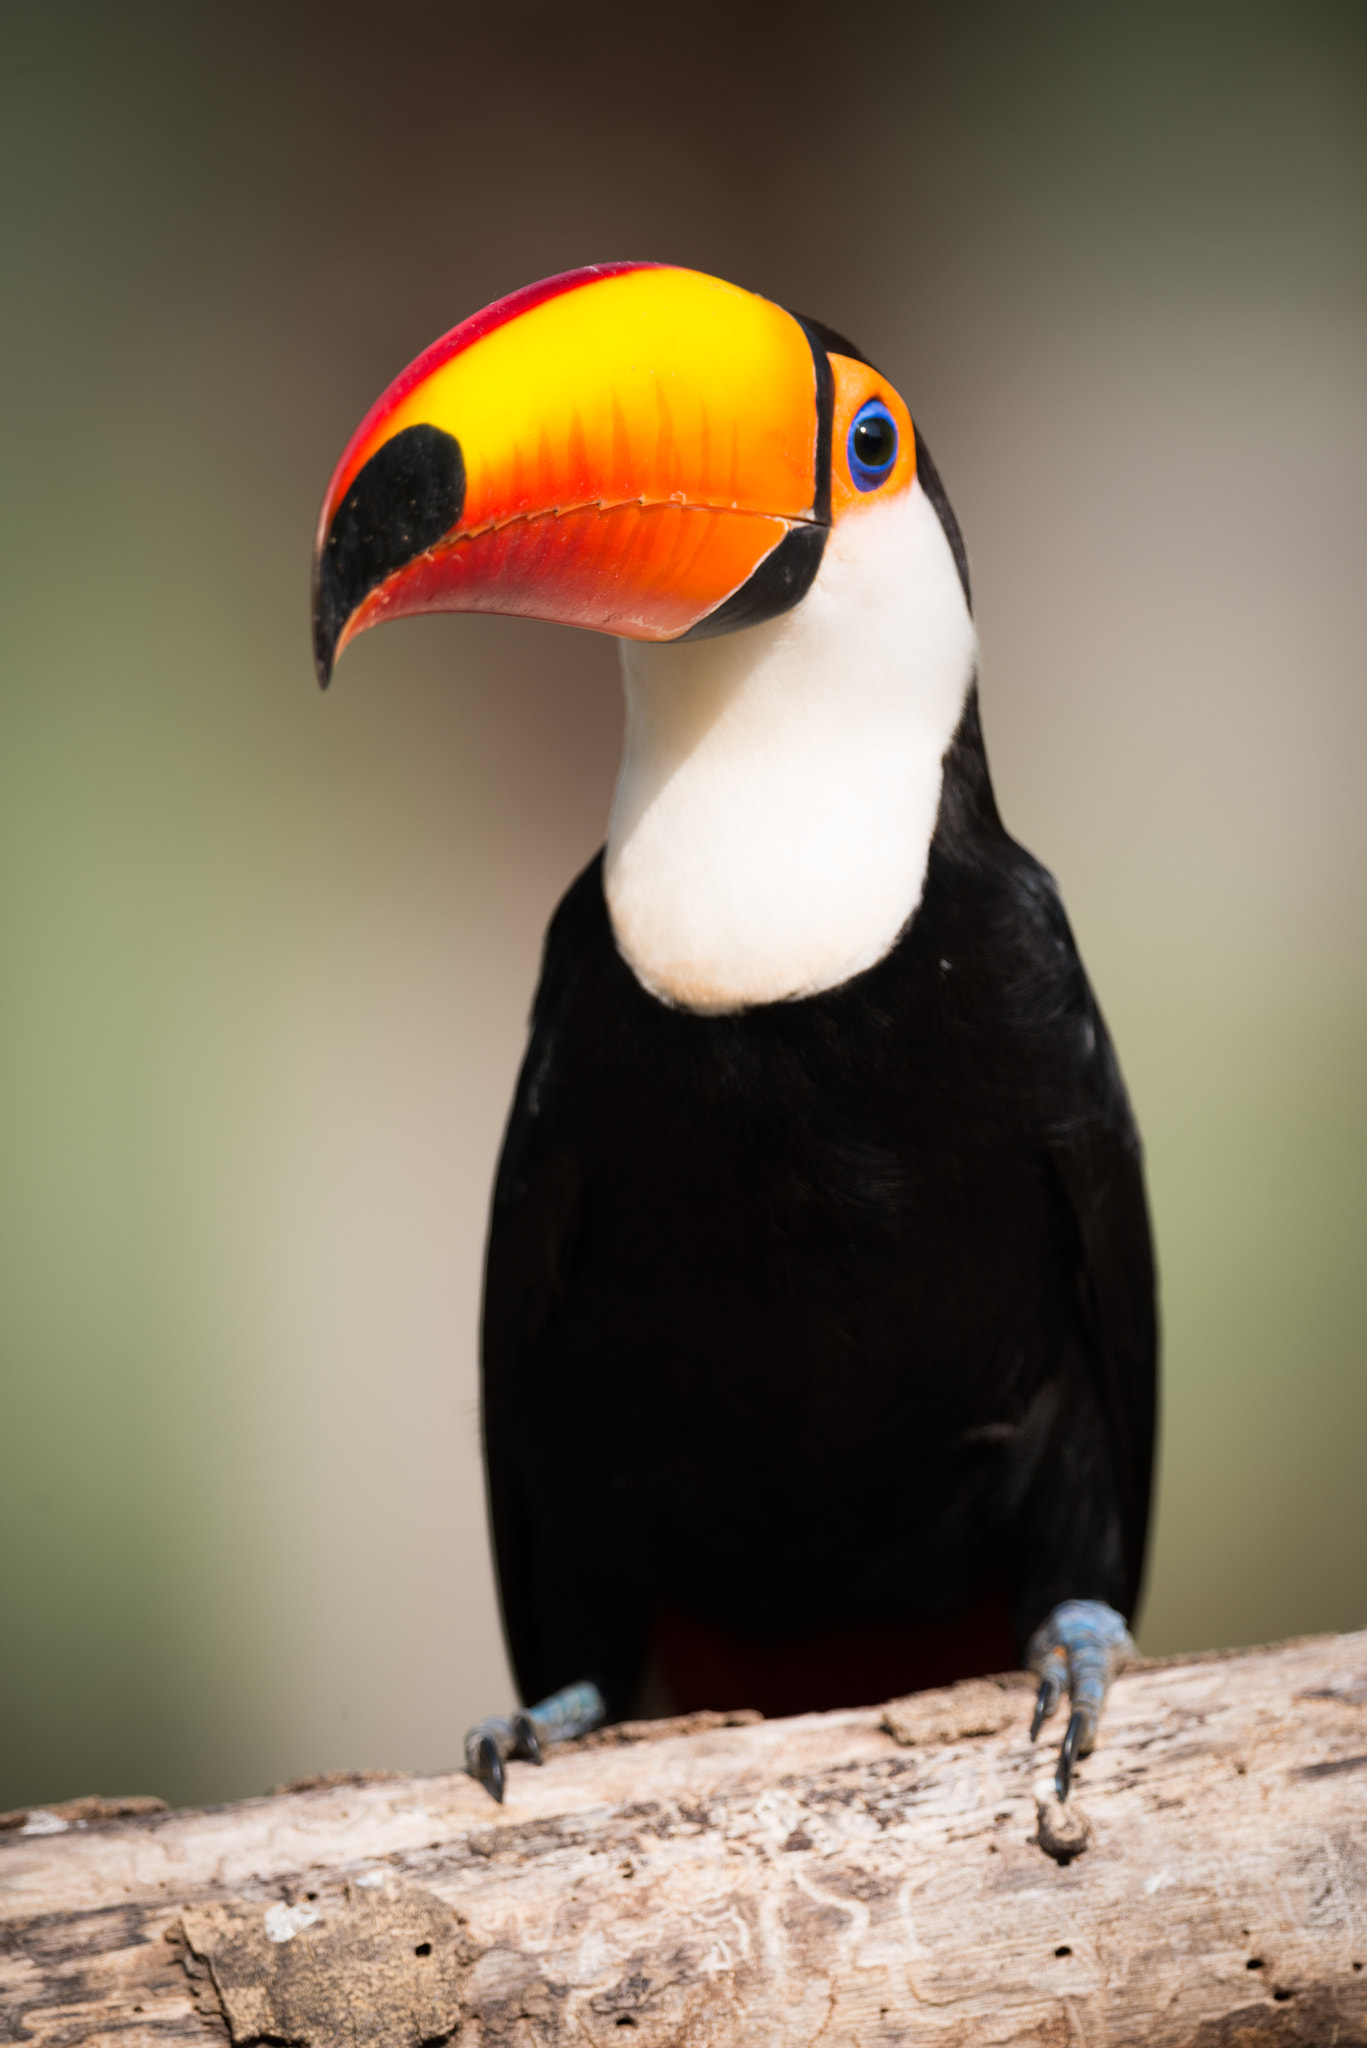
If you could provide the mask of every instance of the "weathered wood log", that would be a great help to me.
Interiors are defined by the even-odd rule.
[[[1130,1671],[1115,1684],[1099,1752],[1080,1767],[1070,1837],[1046,1793],[1052,1753],[1028,1744],[1030,1694],[1016,1675],[876,1709],[768,1723],[621,1730],[532,1766],[514,1764],[501,1811],[466,1777],[334,1779],[210,1812],[31,1815],[0,1836],[0,2001],[10,2038],[54,2044],[289,2041],[316,2048],[345,2044],[639,2043],[653,2047],[1015,2043],[1145,2043],[1147,2048],[1367,2041],[1367,1633]]]

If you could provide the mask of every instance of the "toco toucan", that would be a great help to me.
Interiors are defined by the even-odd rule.
[[[625,747],[606,844],[555,911],[493,1197],[483,1315],[483,1423],[490,1511],[507,1647],[528,1712],[471,1731],[470,1765],[500,1797],[505,1757],[631,1711],[649,1674],[657,1701],[790,1712],[862,1703],[1024,1661],[1040,1676],[1035,1725],[1070,1691],[1058,1790],[1090,1745],[1141,1585],[1157,1404],[1154,1275],[1138,1138],[1117,1063],[1052,878],[1001,825],[981,740],[967,555],[944,489],[902,397],[853,344],[761,297],[682,267],[620,263],[574,271],[518,292],[458,325],[399,376],[353,436],[327,491],[317,538],[314,622],[320,680],[355,635],[386,618],[439,609],[523,614],[618,636],[626,696]]]

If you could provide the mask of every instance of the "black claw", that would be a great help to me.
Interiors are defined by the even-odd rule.
[[[475,1753],[473,1774],[497,1803],[503,1804],[505,1787],[505,1777],[503,1760],[492,1738],[486,1735],[479,1740]]]
[[[1055,1782],[1057,1794],[1061,1803],[1067,1801],[1071,1784],[1073,1768],[1082,1738],[1085,1725],[1085,1717],[1081,1710],[1075,1710],[1071,1715],[1060,1753]]]
[[[1049,1710],[1049,1679],[1043,1676],[1039,1682],[1039,1691],[1035,1696],[1035,1713],[1031,1719],[1031,1744],[1039,1740],[1039,1733],[1045,1723],[1045,1715]]]
[[[1044,1678],[1040,1684],[1035,1704],[1030,1731],[1030,1739],[1032,1743],[1036,1742],[1040,1730],[1051,1708],[1051,1695],[1052,1689],[1048,1680]]]
[[[512,1717],[512,1726],[515,1742],[515,1753],[518,1757],[538,1765],[545,1762],[544,1754],[535,1723],[527,1712],[519,1712]]]

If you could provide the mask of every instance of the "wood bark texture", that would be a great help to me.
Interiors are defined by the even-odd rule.
[[[1030,1690],[1017,1674],[864,1711],[739,1726],[720,1715],[617,1732],[512,1769],[502,1810],[465,1776],[335,1778],[210,1812],[116,1811],[136,1802],[89,1802],[7,1818],[0,1839],[0,2032],[53,2047],[249,2043],[547,2048],[563,2043],[669,2048],[882,2048],[882,2044],[1146,2044],[1146,2048],[1367,2042],[1367,1633],[1129,1671],[1115,1683],[1098,1752],[1080,1767],[1074,1803],[1061,1815],[1047,1796],[1055,1744],[1029,1745]]]

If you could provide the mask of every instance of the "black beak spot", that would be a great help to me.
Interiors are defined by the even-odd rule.
[[[460,521],[466,490],[465,462],[457,438],[423,423],[402,430],[375,453],[355,477],[335,513],[316,566],[314,597],[314,648],[320,686],[328,686],[337,643],[350,617],[368,594],[391,574],[433,546]]]

